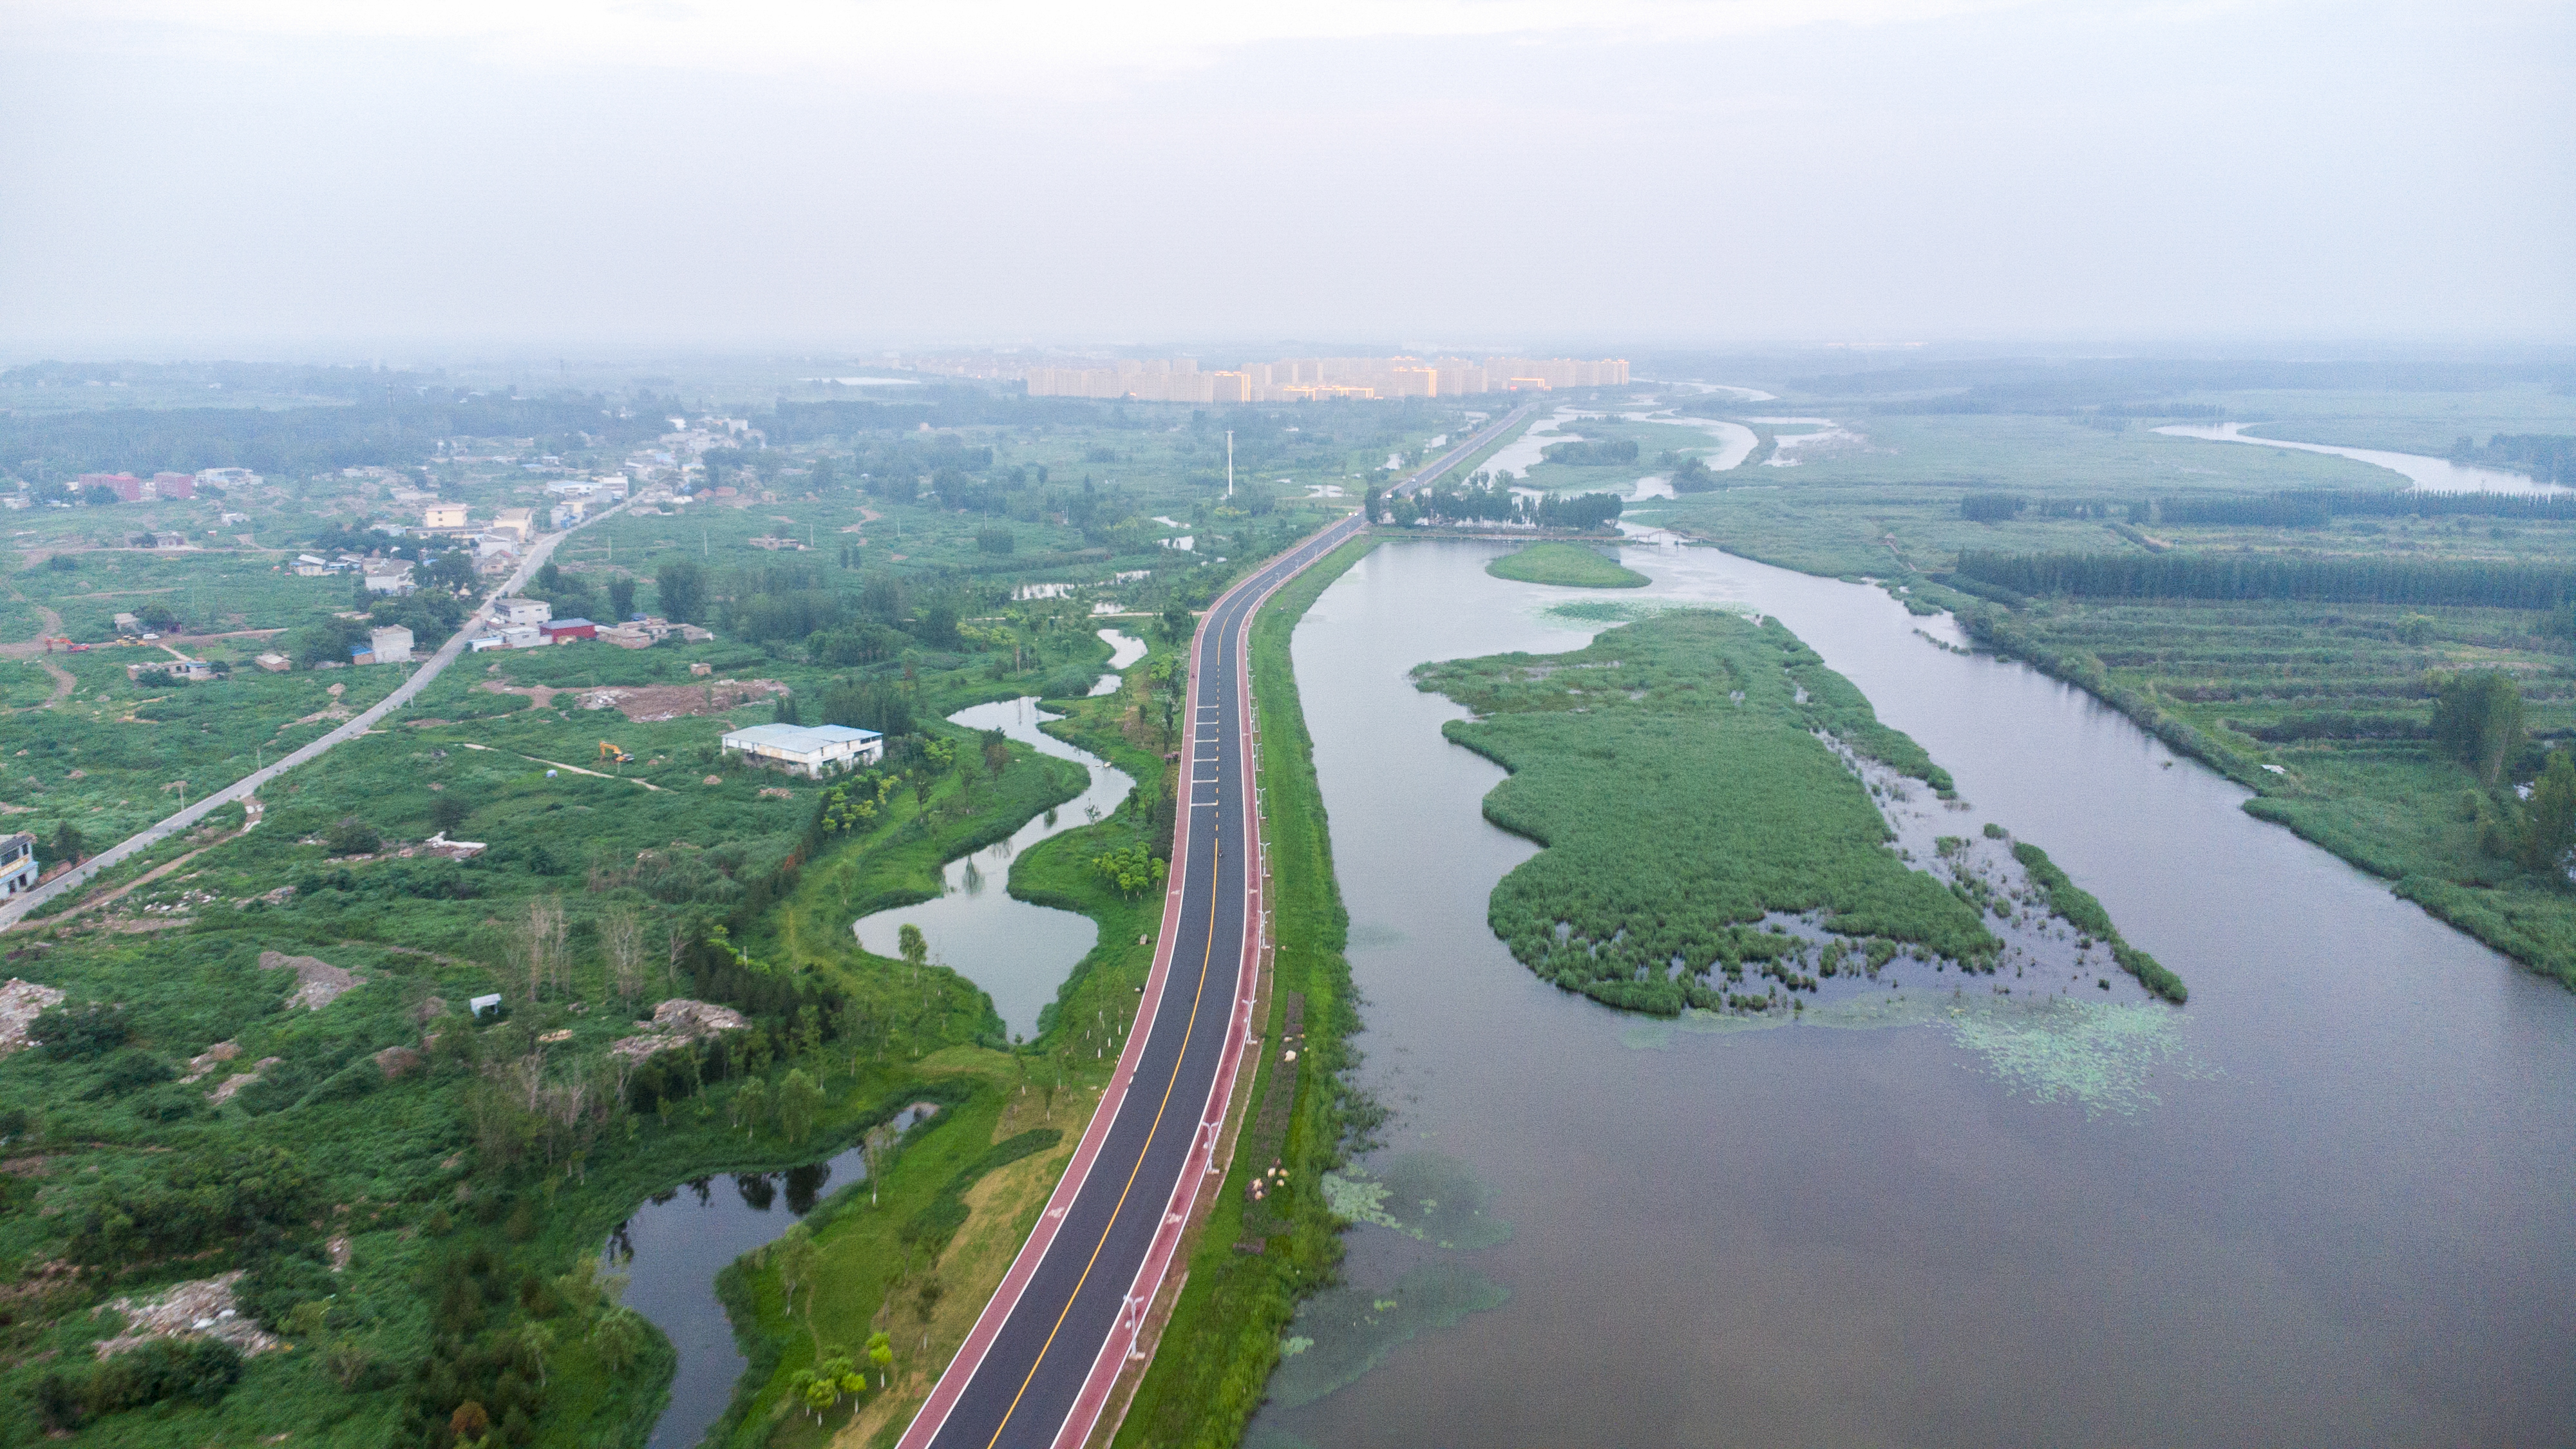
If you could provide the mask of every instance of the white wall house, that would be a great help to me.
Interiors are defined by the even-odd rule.
[[[727,733],[721,738],[722,749],[797,774],[818,777],[880,762],[883,754],[883,737],[877,732],[840,726],[809,727],[769,723]]]
[[[32,834],[16,833],[0,839],[0,895],[12,896],[36,886],[40,871],[35,851],[36,841]]]
[[[541,624],[551,619],[551,604],[545,601],[513,596],[496,601],[495,616],[503,624],[531,626]]]

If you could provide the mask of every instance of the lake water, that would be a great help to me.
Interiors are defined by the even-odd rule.
[[[1134,788],[1133,778],[1099,758],[1042,732],[1037,725],[1058,716],[1042,713],[1034,696],[970,707],[949,716],[950,722],[978,730],[995,728],[1045,754],[1083,764],[1090,780],[1082,795],[1024,825],[1009,838],[944,865],[939,898],[862,917],[852,927],[863,948],[880,956],[897,957],[900,928],[907,923],[921,928],[932,960],[949,966],[990,994],[1008,1030],[1015,1036],[1035,1035],[1039,1013],[1052,1001],[1064,980],[1097,941],[1097,925],[1087,916],[1015,900],[1007,892],[1009,869],[1019,853],[1053,835],[1093,823],[1117,808]]]
[[[1481,565],[1505,546],[1458,540],[1382,546],[1322,595],[1293,641],[1364,1001],[1363,1082],[1393,1110],[1379,1149],[1334,1188],[1365,1224],[1349,1238],[1348,1280],[1300,1313],[1255,1445],[2531,1445],[2576,1443],[2576,1125],[2576,998],[2441,925],[2333,857],[2241,812],[2245,791],[2175,756],[2104,705],[2020,665],[1954,652],[1945,621],[1914,619],[1882,591],[1773,569],[1706,549],[1624,551],[1652,587],[1597,595],[1626,604],[1701,601],[1777,614],[1955,775],[1972,812],[2042,846],[2192,989],[2191,1003],[2005,1006],[1926,991],[1879,1029],[1647,1022],[1554,990],[1513,960],[1484,923],[1488,891],[1532,846],[1485,823],[1477,803],[1502,772],[1438,734],[1457,706],[1412,688],[1406,671],[1430,659],[1578,647],[1594,629],[1543,612],[1581,593],[1491,579]]]
[[[2230,422],[2216,425],[2177,424],[2156,428],[2159,434],[2261,445],[2345,457],[2394,471],[2408,478],[2413,489],[2435,493],[2469,493],[2480,492],[2533,496],[2563,494],[2573,491],[2564,485],[2539,482],[2526,475],[2498,469],[2458,464],[2443,458],[2377,450],[2299,442],[2243,435],[2241,423]]]
[[[865,1152],[855,1146],[837,1155],[783,1172],[734,1174],[699,1179],[649,1200],[612,1234],[602,1256],[603,1269],[631,1277],[621,1300],[656,1325],[672,1341],[679,1358],[670,1400],[648,1443],[648,1449],[694,1449],[724,1411],[748,1362],[736,1346],[730,1322],[713,1288],[719,1272],[741,1255],[774,1240],[830,1193],[866,1178]],[[882,1131],[896,1137],[936,1108],[920,1103],[900,1111]]]

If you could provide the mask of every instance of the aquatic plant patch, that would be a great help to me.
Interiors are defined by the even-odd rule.
[[[1598,549],[1575,543],[1541,542],[1496,558],[1486,565],[1486,572],[1496,577],[1523,582],[1582,588],[1643,588],[1650,580],[1644,575],[1628,569]]]
[[[1448,736],[1514,772],[1485,799],[1486,817],[1547,847],[1507,875],[1492,894],[1488,921],[1522,962],[1547,979],[1613,1005],[1660,1015],[1742,1004],[1748,972],[1778,984],[1759,992],[1763,1007],[1812,980],[1808,942],[1763,926],[1769,912],[1818,912],[1829,931],[1891,955],[1900,945],[1970,966],[1991,962],[2002,949],[1974,906],[1898,858],[1870,791],[1817,735],[1827,735],[1941,793],[1952,783],[1911,739],[1879,723],[1864,697],[1778,622],[1693,611],[1669,614],[1604,633],[1585,649],[1559,655],[1513,654],[1424,666],[1416,683],[1465,703],[1481,717],[1447,725]]]

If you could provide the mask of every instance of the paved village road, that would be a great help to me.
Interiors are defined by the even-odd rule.
[[[1178,823],[1161,932],[1139,1016],[1114,1076],[1037,1227],[900,1442],[901,1449],[998,1449],[1002,1445],[1078,1449],[1095,1428],[1177,1250],[1200,1183],[1219,1166],[1212,1160],[1243,1051],[1259,1029],[1251,1018],[1267,924],[1253,769],[1255,735],[1247,655],[1252,617],[1274,591],[1367,526],[1355,513],[1262,567],[1212,604],[1191,646],[1187,804]],[[1402,493],[1432,483],[1534,411],[1529,403],[1395,484]]]
[[[467,642],[489,621],[493,599],[515,592],[546,562],[557,545],[579,529],[612,516],[629,506],[625,501],[569,529],[539,537],[519,566],[438,651],[382,700],[325,735],[86,860],[81,865],[0,906],[0,932],[16,927],[32,909],[167,839],[188,830],[217,808],[248,798],[273,779],[370,730],[377,723],[405,706],[466,649]]]

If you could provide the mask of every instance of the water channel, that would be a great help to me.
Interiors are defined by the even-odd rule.
[[[978,730],[995,728],[1047,755],[1083,764],[1090,782],[1079,796],[1027,823],[1007,839],[945,864],[940,897],[873,914],[855,921],[853,929],[865,950],[895,958],[901,927],[910,923],[922,930],[932,960],[949,966],[986,991],[1013,1037],[1035,1036],[1040,1012],[1053,1001],[1064,979],[1097,942],[1097,927],[1090,917],[1014,899],[1006,891],[1010,866],[1018,854],[1050,836],[1096,822],[1117,808],[1133,789],[1134,779],[1097,757],[1042,732],[1039,723],[1060,717],[1042,712],[1033,696],[969,707],[947,717],[951,723]]]
[[[2492,493],[2527,496],[2564,494],[2573,491],[2565,485],[2539,482],[2525,475],[2505,470],[2455,463],[2447,459],[2421,455],[2248,436],[2242,433],[2243,423],[2231,422],[2213,425],[2179,424],[2156,428],[2158,434],[2259,445],[2340,456],[2395,471],[2408,478],[2413,489],[2433,493]]]
[[[1778,570],[1703,548],[1623,551],[1651,587],[1593,596],[1490,578],[1481,568],[1503,545],[1457,540],[1382,546],[1323,594],[1293,642],[1364,999],[1363,1082],[1393,1110],[1379,1149],[1333,1186],[1354,1215],[1347,1280],[1300,1312],[1253,1445],[1995,1445],[2558,1444],[2576,1442],[2576,1115],[2576,999],[2390,895],[2385,885],[2240,809],[2244,790],[2189,763],[2092,698],[2019,665],[1958,652],[1945,620],[1917,620],[1880,590]],[[1579,597],[1754,609],[1779,616],[1953,773],[1973,813],[2041,845],[2192,989],[2187,1010],[2138,1001],[2010,1007],[1926,994],[1880,1029],[1647,1022],[1557,991],[1517,964],[1485,925],[1489,889],[1535,847],[1484,822],[1477,806],[1502,773],[1438,733],[1457,706],[1413,689],[1406,672],[1428,659],[1576,647],[1597,628],[1547,611]]]

